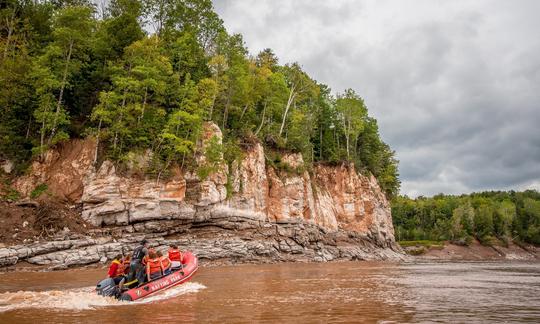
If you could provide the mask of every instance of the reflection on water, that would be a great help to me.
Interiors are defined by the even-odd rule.
[[[540,322],[540,263],[420,263],[400,264],[373,262],[347,262],[345,263],[246,265],[200,269],[193,282],[172,289],[139,303],[127,303],[98,297],[93,294],[93,285],[103,274],[103,270],[75,270],[47,273],[8,273],[0,275],[0,323],[21,322],[89,323],[99,322],[135,323],[148,318],[165,322],[227,322],[242,323],[265,322],[323,323],[332,322],[493,322]]]

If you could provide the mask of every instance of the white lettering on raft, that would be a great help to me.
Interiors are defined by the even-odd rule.
[[[150,285],[150,291],[152,292],[158,290],[167,286],[173,283],[182,279],[182,276],[178,274],[174,274],[164,279],[163,280]]]

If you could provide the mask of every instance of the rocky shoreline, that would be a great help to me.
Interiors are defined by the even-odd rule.
[[[88,236],[76,235],[46,242],[18,245],[0,248],[0,266],[5,270],[21,262],[44,267],[46,269],[55,270],[106,262],[119,253],[129,253],[143,237],[149,239],[150,245],[158,249],[166,249],[170,243],[176,243],[184,250],[193,251],[199,258],[202,264],[225,263],[263,263],[286,262],[317,262],[347,260],[386,260],[397,261],[406,259],[399,246],[393,244],[382,246],[373,243],[373,238],[353,232],[338,231],[328,232],[317,226],[305,224],[285,223],[261,223],[248,220],[228,222],[208,222],[196,224],[176,224],[174,233],[165,232],[124,234],[121,228],[113,228],[94,230]],[[147,224],[146,228],[153,227],[157,229],[165,224]]]

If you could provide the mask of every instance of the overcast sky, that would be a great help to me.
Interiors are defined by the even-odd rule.
[[[412,196],[436,194],[440,192],[456,194],[482,190],[540,188],[540,0],[503,0],[497,1],[443,0],[349,0],[214,0],[214,4],[229,32],[242,34],[249,50],[254,53],[268,47],[273,49],[282,63],[297,61],[315,79],[330,86],[336,93],[352,87],[365,99],[371,115],[377,118],[383,139],[397,152],[402,183],[401,193]]]

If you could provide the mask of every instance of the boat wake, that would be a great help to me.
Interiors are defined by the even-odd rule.
[[[8,292],[0,294],[0,312],[4,312],[18,309],[29,308],[40,308],[70,310],[84,310],[95,309],[100,307],[121,306],[144,304],[164,300],[185,294],[194,293],[206,288],[204,285],[194,282],[190,282],[159,292],[147,298],[132,302],[120,301],[111,297],[103,297],[96,294],[94,286],[81,288],[71,289],[62,291],[58,290],[42,291],[28,291]]]

